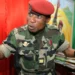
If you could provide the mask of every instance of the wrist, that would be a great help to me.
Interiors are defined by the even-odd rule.
[[[74,58],[75,56],[75,50],[74,52]]]

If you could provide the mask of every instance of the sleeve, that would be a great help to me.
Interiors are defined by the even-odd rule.
[[[17,42],[15,37],[14,30],[13,30],[6,39],[6,40],[3,41],[2,45],[0,45],[0,49],[4,54],[6,58],[10,56],[12,52],[13,53],[16,51],[17,47]]]
[[[60,35],[60,37],[59,42],[57,50],[58,51],[62,52],[63,51],[67,49],[69,45],[69,43],[66,39],[65,41],[65,37],[63,33]]]

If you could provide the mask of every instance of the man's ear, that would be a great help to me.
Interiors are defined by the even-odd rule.
[[[46,21],[47,24],[50,20],[50,18],[47,18]]]

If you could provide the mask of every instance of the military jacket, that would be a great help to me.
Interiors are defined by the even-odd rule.
[[[62,48],[65,41],[65,39],[63,33],[59,33],[61,32],[56,28],[57,27],[51,26],[46,25],[44,29],[41,31],[35,34],[30,32],[29,33],[28,26],[26,25],[21,27],[20,28],[16,28],[12,31],[8,37],[3,43],[3,48],[4,50],[5,48],[7,52],[6,53],[3,49],[6,58],[7,57],[11,54],[11,53],[15,55],[16,56],[18,56],[15,61],[16,61],[17,68],[20,68],[20,72],[19,75],[27,75],[24,73],[29,73],[28,75],[32,73],[32,75],[42,75],[42,73],[50,73],[46,75],[55,75],[54,72],[55,67],[54,60],[56,52],[65,50],[68,46],[68,42],[67,44],[62,50]]]

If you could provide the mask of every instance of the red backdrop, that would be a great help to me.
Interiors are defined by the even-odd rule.
[[[28,6],[28,1],[30,0],[0,0],[0,45],[5,38],[6,38],[9,33],[13,28],[18,27],[26,23],[26,18]],[[10,56],[9,58],[2,60],[0,60],[0,75],[14,75],[15,70],[14,69],[13,60],[13,56]]]

